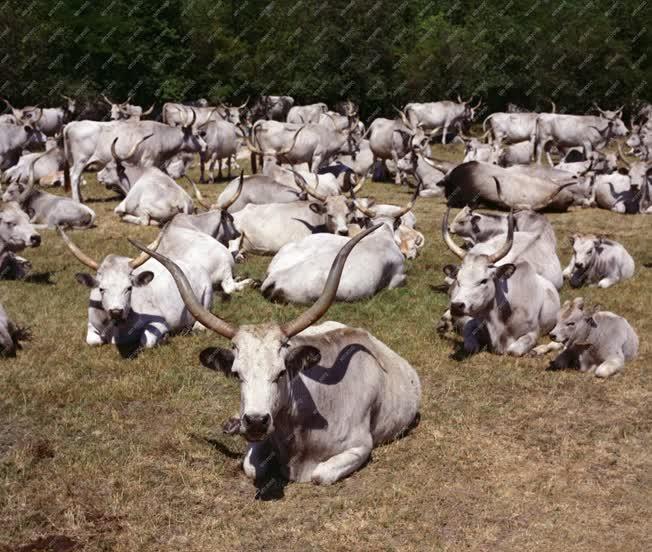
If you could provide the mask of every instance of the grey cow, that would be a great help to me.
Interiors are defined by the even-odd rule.
[[[37,188],[34,173],[34,167],[39,158],[32,159],[29,171],[29,179],[26,185],[16,182],[10,184],[2,197],[3,201],[15,201],[29,215],[31,223],[39,228],[53,229],[58,226],[70,228],[88,228],[94,225],[96,215],[92,209],[69,198],[55,195],[45,192]]]
[[[630,278],[634,275],[635,264],[633,258],[621,244],[609,239],[591,234],[574,234],[570,239],[573,249],[573,255],[570,262],[563,272],[564,277],[568,278],[572,287],[578,288],[584,285],[596,285],[602,288],[607,288],[617,283]]]
[[[571,301],[566,301],[559,312],[556,325],[550,333],[553,343],[537,347],[532,353],[543,354],[549,351],[563,349],[561,353],[548,365],[550,370],[569,368],[578,369],[583,372],[593,373],[597,377],[606,378],[623,371],[625,363],[636,358],[640,341],[635,331],[625,319],[611,312],[585,306],[583,298],[579,297]]]
[[[15,254],[29,247],[39,247],[41,243],[41,237],[31,223],[28,216],[16,202],[0,203],[0,278],[13,279],[25,278],[31,269],[31,262]]]
[[[232,341],[232,349],[206,349],[199,355],[202,363],[211,368],[239,377],[241,382],[241,408],[237,430],[248,442],[243,464],[244,473],[253,480],[266,477],[271,454],[279,459],[283,473],[291,481],[332,484],[363,466],[374,447],[399,437],[415,422],[419,407],[421,392],[419,377],[410,364],[366,331],[330,322],[311,328],[325,313],[334,299],[346,259],[352,248],[375,227],[360,234],[342,249],[333,264],[321,297],[299,317],[282,325],[275,323],[235,326],[216,317],[198,302],[184,274],[175,263],[151,250],[151,252],[172,274],[187,306],[198,320],[216,333]]]

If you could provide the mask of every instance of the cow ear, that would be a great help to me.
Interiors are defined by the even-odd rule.
[[[445,275],[453,279],[455,278],[459,270],[457,266],[450,264],[443,266],[443,271]]]
[[[296,374],[301,371],[311,367],[319,363],[321,359],[321,355],[319,350],[312,346],[299,346],[289,350],[285,359],[285,364],[286,368],[291,375]]]
[[[471,218],[471,222],[476,224],[481,220],[481,216],[476,214],[473,214]]]
[[[509,279],[514,273],[516,268],[514,264],[508,263],[503,265],[496,267],[494,273],[496,278],[501,279]]]
[[[210,347],[201,351],[199,356],[201,364],[205,367],[222,373],[228,376],[235,377],[235,374],[231,370],[234,360],[234,354],[231,350],[220,348]]]
[[[154,273],[150,271],[144,271],[134,276],[132,280],[134,285],[137,287],[141,287],[146,285],[150,283],[154,278]]]
[[[578,234],[574,234],[570,236],[569,239],[570,244],[573,245],[575,241],[579,236]]]
[[[98,282],[91,274],[85,273],[76,273],[75,278],[77,282],[90,288],[94,288],[98,286]]]
[[[325,207],[320,203],[313,202],[309,204],[309,206],[310,210],[317,214],[324,214],[326,211]]]
[[[393,228],[396,232],[398,230],[402,223],[401,217],[396,217],[394,220],[393,224]]]

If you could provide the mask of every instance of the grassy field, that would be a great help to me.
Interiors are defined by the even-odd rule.
[[[576,232],[605,233],[622,242],[637,261],[635,278],[609,289],[562,290],[562,300],[580,295],[626,317],[641,336],[640,356],[619,376],[604,382],[579,372],[545,372],[548,359],[512,358],[483,353],[460,362],[450,359],[455,343],[439,337],[433,328],[446,307],[447,297],[431,289],[443,281],[442,266],[456,260],[440,239],[439,227],[444,209],[441,199],[420,199],[416,206],[419,228],[427,238],[421,256],[408,264],[408,285],[359,303],[334,305],[326,318],[366,328],[415,365],[423,385],[421,423],[407,438],[375,450],[371,463],[347,479],[328,488],[296,483],[277,489],[263,500],[238,466],[246,443],[221,433],[221,422],[239,410],[238,384],[200,367],[197,356],[204,346],[226,343],[212,334],[181,336],[132,360],[123,360],[114,347],[90,348],[84,344],[88,291],[74,281],[73,273],[83,271],[54,232],[44,231],[42,248],[26,252],[36,271],[30,282],[0,282],[0,300],[17,322],[32,326],[34,338],[15,359],[0,361],[0,550],[114,551],[441,550],[632,551],[652,549],[651,458],[652,269],[642,266],[652,262],[652,217],[619,215],[599,209],[551,215],[560,245],[558,253],[564,266],[570,258],[569,235]],[[98,258],[111,252],[135,255],[125,236],[152,240],[157,230],[119,223],[112,211],[118,201],[89,175],[85,196],[98,215],[98,228],[70,233],[78,244]],[[301,309],[270,304],[254,289],[223,302],[216,296],[214,311],[238,323],[290,318]],[[365,192],[385,202],[405,203],[408,191],[388,184],[369,184]],[[251,257],[237,271],[261,279],[270,258]],[[206,186],[201,189],[212,201],[223,186]]]

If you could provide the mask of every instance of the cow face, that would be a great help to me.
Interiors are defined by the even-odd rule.
[[[131,311],[131,298],[133,288],[147,285],[155,277],[151,271],[145,271],[135,274],[130,264],[131,258],[112,255],[108,255],[99,266],[95,277],[87,273],[78,273],[75,277],[79,283],[97,291],[100,297],[102,308],[109,318],[117,322],[126,320]]]
[[[180,148],[182,152],[195,153],[204,153],[207,149],[207,145],[204,139],[206,135],[206,131],[202,129],[197,129],[191,126],[182,127],[183,137],[181,148]]]
[[[608,122],[611,127],[610,135],[614,137],[623,137],[628,134],[628,130],[625,124],[621,118],[622,114],[622,110],[613,111],[607,110],[601,110],[601,116]]]
[[[572,265],[572,270],[570,280],[571,286],[575,288],[581,287],[587,278],[588,272],[594,263],[597,256],[600,252],[600,248],[602,240],[593,235],[583,235],[575,234],[570,238],[573,250]]]
[[[292,348],[288,339],[277,324],[254,326],[242,326],[233,338],[231,350],[211,348],[201,351],[200,360],[204,366],[237,376],[240,380],[241,403],[240,408],[240,424],[241,430],[248,441],[260,441],[274,430],[276,419],[289,399],[290,383],[299,371],[319,362],[320,358],[318,350],[313,347],[302,347]]]
[[[586,311],[583,298],[579,297],[571,301],[566,301],[558,312],[556,325],[550,333],[550,337],[555,341],[565,345],[570,342],[581,341],[587,338],[592,328],[596,325],[591,313]]]
[[[453,281],[450,291],[450,311],[453,316],[477,316],[483,311],[490,307],[496,296],[498,286],[504,286],[506,280],[512,276],[515,270],[515,265],[509,264],[498,266],[491,264],[488,257],[484,255],[475,255],[467,254],[463,261],[462,265],[458,268],[453,265],[446,265],[443,272]]]
[[[16,180],[9,185],[2,196],[2,201],[7,202],[17,201],[24,190],[25,186]]]
[[[4,205],[0,211],[0,245],[13,252],[18,252],[27,247],[38,247],[41,242],[41,238],[31,223],[27,214],[21,209],[17,203],[12,202]]]
[[[399,218],[395,224],[395,225],[396,228],[394,233],[395,241],[406,259],[415,259],[419,254],[425,243],[425,239],[422,233],[401,223]]]
[[[480,224],[482,220],[482,216],[475,213],[469,206],[465,206],[456,216],[451,224],[449,229],[451,233],[455,234],[463,238],[474,238],[480,231]]]
[[[334,234],[341,235],[348,235],[348,223],[352,220],[355,207],[353,201],[341,195],[335,196],[327,196],[323,202],[314,202],[310,204],[310,209],[317,213],[325,215],[325,224],[328,231]]]

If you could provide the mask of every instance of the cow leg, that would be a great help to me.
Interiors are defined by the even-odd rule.
[[[218,163],[218,180],[220,180],[220,182],[223,178],[222,171],[222,160],[221,158],[217,161]],[[213,166],[214,168],[214,165]]]
[[[231,253],[235,261],[239,263],[244,261],[244,256],[241,250],[243,238],[242,232],[238,237],[233,240],[229,241],[228,248]]]
[[[256,154],[252,152],[250,155],[251,173],[256,175],[257,171],[257,161]]]
[[[613,375],[623,370],[624,364],[624,358],[622,353],[618,354],[618,355],[611,357],[606,360],[595,369],[595,377],[605,378]]]
[[[396,172],[394,178],[395,178],[395,182],[396,186],[401,184],[400,172],[398,169],[398,163],[399,159],[397,150],[393,149],[392,148],[391,155],[396,167]]]
[[[221,287],[225,294],[229,295],[235,292],[241,291],[247,287],[254,284],[254,280],[249,278],[236,282],[232,275],[229,273],[221,282]]]
[[[311,477],[311,481],[316,484],[325,485],[329,485],[345,477],[360,468],[369,457],[372,450],[372,441],[371,434],[367,434],[365,441],[358,446],[352,447],[318,464],[313,471]]]
[[[573,254],[573,256],[567,267],[563,270],[562,274],[565,279],[566,279],[570,278],[575,262],[575,257]]]
[[[447,120],[444,124],[442,138],[442,144],[445,145],[446,143],[446,138],[448,130],[449,124]]]
[[[532,331],[522,336],[511,344],[507,349],[507,354],[515,356],[522,356],[530,351],[535,345],[539,335],[539,331]]]
[[[199,182],[201,183],[205,183],[205,168],[206,160],[205,155],[201,154],[200,155],[200,178]]]
[[[549,343],[540,345],[534,348],[530,351],[530,355],[535,356],[539,356],[544,355],[550,352],[557,351],[563,349],[563,345],[564,344],[552,341]]]
[[[75,164],[72,168],[70,172],[71,185],[72,189],[72,199],[78,202],[83,203],[83,199],[81,195],[80,188],[80,184],[82,172],[85,165],[79,165]]]
[[[211,183],[215,183],[214,173],[215,165],[215,164],[217,160],[216,155],[212,155],[210,159],[209,172],[209,182]],[[221,172],[221,159],[220,162],[220,171],[218,177],[218,178],[222,179]]]
[[[169,331],[168,325],[163,322],[156,321],[148,323],[140,337],[140,345],[145,348],[151,348],[163,342],[167,338]]]
[[[612,206],[610,210],[617,213],[621,214],[625,214],[626,212],[626,206],[624,202],[621,201],[616,203]]]
[[[270,461],[274,456],[274,452],[268,440],[266,439],[259,442],[253,442],[249,443],[242,465],[244,471],[248,478],[255,480],[263,478],[268,470]]]
[[[228,173],[228,177],[226,177],[230,180],[231,179],[232,171],[232,157],[234,156],[229,156],[227,161]]]
[[[610,287],[618,282],[618,279],[614,277],[605,277],[598,282],[597,286],[601,288],[606,288]]]
[[[97,346],[105,344],[105,342],[101,335],[96,328],[89,323],[87,329],[86,343],[90,346]]]

